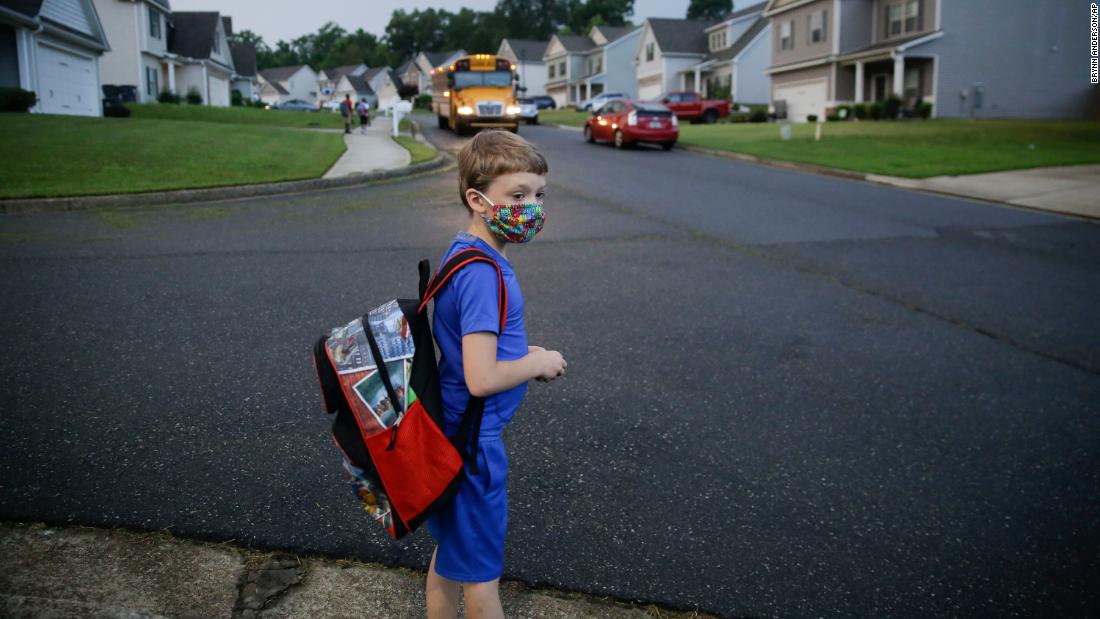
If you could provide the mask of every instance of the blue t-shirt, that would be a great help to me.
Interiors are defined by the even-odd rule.
[[[524,303],[518,280],[508,260],[483,240],[463,231],[458,234],[444,255],[441,265],[458,251],[474,247],[484,252],[495,260],[501,269],[508,296],[506,327],[503,334],[499,334],[498,279],[496,268],[486,262],[475,262],[467,265],[454,274],[451,279],[435,296],[435,308],[433,320],[433,333],[441,354],[439,369],[446,433],[451,436],[457,431],[470,395],[465,382],[462,352],[462,336],[477,332],[491,332],[498,335],[497,361],[515,361],[529,353],[524,321]],[[512,418],[525,396],[527,384],[523,383],[511,389],[490,395],[486,398],[480,438],[496,438]]]

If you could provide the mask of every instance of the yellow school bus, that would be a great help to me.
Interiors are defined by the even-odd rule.
[[[505,128],[513,132],[518,132],[520,109],[514,95],[515,66],[509,60],[490,54],[474,54],[461,57],[448,66],[436,67],[432,72],[433,95],[432,106],[440,128],[449,129],[460,135],[474,128],[494,127]]]

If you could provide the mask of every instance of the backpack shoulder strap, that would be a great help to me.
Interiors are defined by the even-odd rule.
[[[507,316],[508,301],[507,292],[500,267],[494,259],[484,252],[475,248],[470,248],[456,253],[430,278],[425,289],[421,290],[421,301],[418,309],[418,313],[423,311],[429,302],[443,287],[458,270],[474,262],[488,262],[496,269],[498,276],[498,305],[500,321],[500,333],[504,332]]]

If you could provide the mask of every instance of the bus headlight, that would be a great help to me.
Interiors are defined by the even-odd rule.
[[[508,106],[506,109],[506,115],[516,115],[521,112],[521,108],[518,106]]]
[[[472,115],[474,112],[473,108],[469,106],[462,106],[457,109],[458,114],[463,115]]]

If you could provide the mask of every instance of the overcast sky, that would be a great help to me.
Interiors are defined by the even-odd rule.
[[[496,0],[447,0],[434,2],[418,0],[310,0],[306,2],[287,0],[170,0],[170,7],[180,11],[216,11],[232,17],[235,30],[251,30],[261,35],[270,46],[279,40],[290,40],[307,33],[316,32],[325,22],[334,21],[349,32],[360,28],[381,36],[393,10],[399,8],[407,10],[437,8],[455,12],[465,7],[480,11],[490,11],[496,6]],[[635,0],[632,21],[639,24],[645,17],[684,17],[690,0]]]

